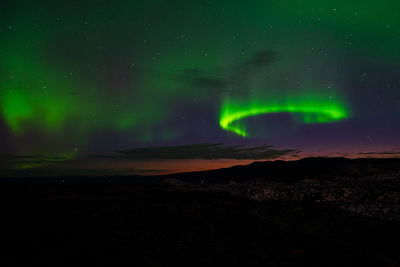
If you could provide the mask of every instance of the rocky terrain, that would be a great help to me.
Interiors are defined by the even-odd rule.
[[[386,220],[390,220],[400,221],[400,173],[394,174],[376,175],[360,178],[338,177],[331,180],[303,179],[299,181],[287,183],[265,180],[248,181],[242,182],[230,181],[224,184],[213,184],[209,185],[202,183],[196,185],[175,179],[167,179],[164,181],[175,189],[185,191],[194,190],[220,192],[218,191],[228,192],[235,196],[239,196],[258,201],[287,201],[304,202],[327,203],[334,205],[338,207],[355,213],[374,217]]]
[[[183,174],[158,177],[93,177],[14,179],[0,179],[0,242],[2,246],[0,263],[5,266],[277,266],[400,266],[400,233],[399,206],[400,172],[393,170],[398,161],[380,162],[365,170],[363,164],[355,165],[353,161],[339,160],[340,169],[336,160],[331,168],[327,163],[320,171],[299,172],[298,167],[307,170],[307,163],[288,163],[293,169],[286,168],[285,163],[265,166],[260,164],[230,169],[190,174]],[[331,169],[338,169],[333,176]],[[262,169],[275,170],[266,173]]]

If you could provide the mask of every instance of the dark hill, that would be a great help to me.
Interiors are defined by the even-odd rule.
[[[235,166],[228,168],[197,172],[193,172],[173,174],[167,176],[190,181],[225,182],[231,180],[237,180],[242,181],[252,179],[267,179],[279,181],[285,181],[289,182],[307,178],[323,180],[338,177],[361,177],[378,174],[394,173],[400,171],[400,158],[388,158],[384,159],[374,158],[367,158],[351,159],[339,157],[333,158],[328,158],[317,157],[313,158],[306,158],[294,161],[274,161],[256,162],[243,166]]]

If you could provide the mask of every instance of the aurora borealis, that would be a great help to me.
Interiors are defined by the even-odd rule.
[[[117,161],[113,156],[121,151],[143,147],[179,147],[194,144],[223,144],[227,147],[261,147],[270,146],[283,151],[302,151],[302,156],[370,153],[400,150],[400,32],[400,3],[396,1],[313,1],[288,0],[284,1],[182,1],[112,1],[98,0],[76,1],[5,1],[0,2],[0,123],[1,155],[13,159],[15,163],[1,164],[15,168],[44,168],[64,161],[83,169],[90,165],[92,169],[100,168],[95,155],[105,155]],[[124,163],[118,170],[141,169],[158,170],[166,165],[155,162],[162,156],[154,155],[154,161],[149,158]],[[205,156],[197,155],[196,160],[209,159],[210,148],[206,145]],[[238,160],[225,152],[220,160]],[[286,156],[279,153],[265,159]],[[33,162],[26,162],[27,157],[36,157]],[[174,170],[179,170],[179,164],[175,164]]]
[[[264,114],[279,113],[288,113],[299,114],[301,119],[305,123],[326,123],[344,119],[348,116],[345,108],[342,107],[340,103],[329,101],[329,97],[317,97],[316,93],[301,98],[287,99],[284,102],[277,97],[269,98],[269,103],[261,103],[257,100],[249,101],[245,104],[239,104],[227,102],[223,105],[220,121],[220,126],[227,131],[231,131],[240,136],[248,137],[248,134],[241,124],[236,126],[236,122],[251,116],[255,116]]]

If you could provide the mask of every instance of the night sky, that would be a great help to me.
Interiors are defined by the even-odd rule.
[[[258,1],[219,0],[215,1],[110,1],[106,0],[66,1],[31,1],[3,0],[0,4],[0,157],[1,175],[116,174],[150,174],[213,168],[248,163],[255,160],[288,159],[309,156],[399,156],[400,147],[400,1],[322,1],[318,0]]]

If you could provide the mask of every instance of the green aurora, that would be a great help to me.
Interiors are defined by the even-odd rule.
[[[349,114],[344,104],[338,101],[333,100],[332,96],[319,97],[316,93],[313,94],[305,95],[298,97],[294,97],[290,95],[284,99],[281,97],[271,98],[267,101],[257,100],[253,100],[243,104],[243,101],[232,101],[228,100],[224,102],[221,111],[220,120],[219,122],[222,129],[233,132],[243,137],[248,137],[249,135],[245,128],[245,125],[239,121],[252,116],[276,113],[289,113],[294,114],[304,123],[310,124],[313,123],[328,123],[348,118]]]
[[[0,5],[0,109],[1,137],[4,141],[2,154],[28,155],[32,154],[84,156],[98,151],[110,153],[119,149],[139,146],[206,142],[280,145],[286,142],[273,132],[280,129],[268,128],[253,128],[248,118],[277,113],[290,113],[298,124],[316,124],[321,130],[317,135],[341,143],[334,138],[344,131],[349,134],[348,140],[363,140],[360,136],[374,136],[375,143],[397,141],[393,126],[398,114],[398,73],[400,58],[400,3],[396,1],[321,1],[313,0],[255,1],[251,3],[230,0],[210,1],[104,1],[19,1],[4,0]],[[302,132],[307,126],[284,130],[286,141],[295,136],[299,144],[292,142],[295,147],[310,143],[308,133]],[[260,50],[276,56],[269,58],[256,58]],[[268,117],[262,117],[264,123],[268,127]]]

